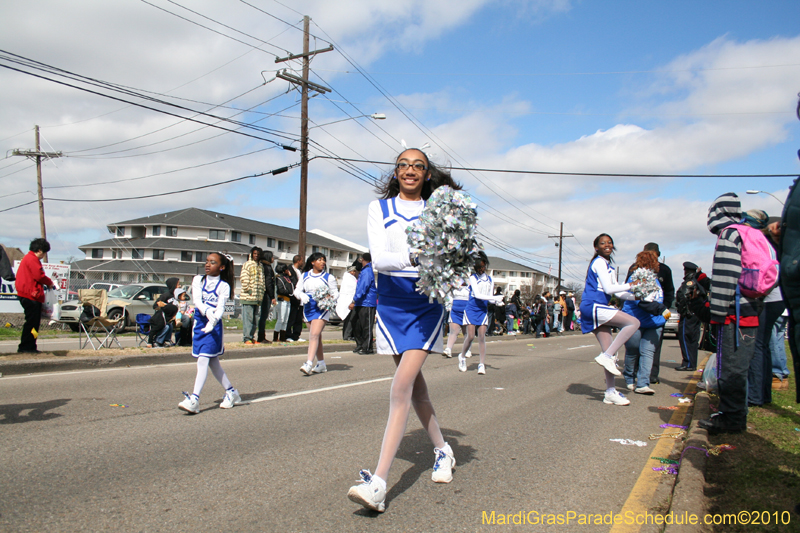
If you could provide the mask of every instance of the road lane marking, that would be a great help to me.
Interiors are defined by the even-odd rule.
[[[241,402],[244,404],[249,403],[255,403],[293,397],[329,391],[339,389],[369,384],[391,380],[394,378],[392,377],[385,377],[371,380],[356,382],[321,388],[277,395],[259,398],[245,402]]]
[[[586,348],[593,347],[596,345],[583,345],[577,347],[567,348],[567,350],[572,350]]]

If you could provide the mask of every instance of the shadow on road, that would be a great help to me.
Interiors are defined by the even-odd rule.
[[[62,417],[60,413],[47,412],[67,404],[72,399],[58,399],[39,403],[23,404],[0,405],[0,424],[11,424],[35,421],[44,421]],[[27,413],[21,414],[27,411]]]
[[[586,396],[586,400],[597,401],[603,401],[605,391],[586,384],[574,383],[568,386],[566,390],[569,394]]]

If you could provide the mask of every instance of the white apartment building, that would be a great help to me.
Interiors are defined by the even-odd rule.
[[[275,259],[273,263],[289,263],[298,252],[298,230],[198,208],[188,208],[180,210],[109,224],[109,239],[78,246],[86,258],[72,264],[71,277],[75,279],[100,280],[124,284],[178,277],[185,284],[190,284],[194,275],[202,274],[207,254],[211,252],[224,252],[233,257],[236,268],[237,288],[240,269],[253,245],[272,252]],[[311,253],[320,252],[326,255],[328,270],[340,280],[347,268],[366,248],[323,232],[318,233],[306,232],[306,252],[298,254],[308,257]]]
[[[503,294],[509,295],[513,294],[515,290],[519,289],[524,293],[524,288],[529,286],[533,294],[540,294],[547,290],[553,292],[558,285],[557,277],[502,258],[489,256],[489,265],[487,272],[493,279],[495,287],[499,287],[503,290]]]

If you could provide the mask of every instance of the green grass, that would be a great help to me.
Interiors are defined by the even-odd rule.
[[[729,444],[735,446],[734,450],[724,451],[718,456],[710,456],[706,470],[706,494],[709,498],[710,513],[735,514],[744,511],[756,511],[769,513],[772,522],[768,525],[715,525],[714,532],[727,533],[762,531],[780,532],[800,531],[800,516],[793,511],[800,500],[800,408],[795,401],[796,380],[793,374],[789,379],[789,391],[772,391],[772,403],[750,409],[748,417],[748,432],[737,435],[719,435],[708,438],[712,445]],[[789,519],[791,523],[774,525],[776,516],[785,520]],[[788,367],[793,370],[790,352],[787,345]]]

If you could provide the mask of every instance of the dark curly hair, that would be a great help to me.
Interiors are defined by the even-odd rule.
[[[439,187],[446,185],[455,190],[462,190],[462,185],[454,180],[449,171],[440,168],[430,161],[427,155],[422,150],[415,148],[409,148],[404,150],[397,156],[396,162],[404,152],[412,150],[422,153],[425,158],[430,176],[429,180],[424,181],[423,187],[421,193],[422,198],[426,200],[430,197],[433,191]],[[387,199],[395,197],[399,195],[400,187],[395,175],[394,167],[387,175],[385,175],[375,189],[381,199]]]

